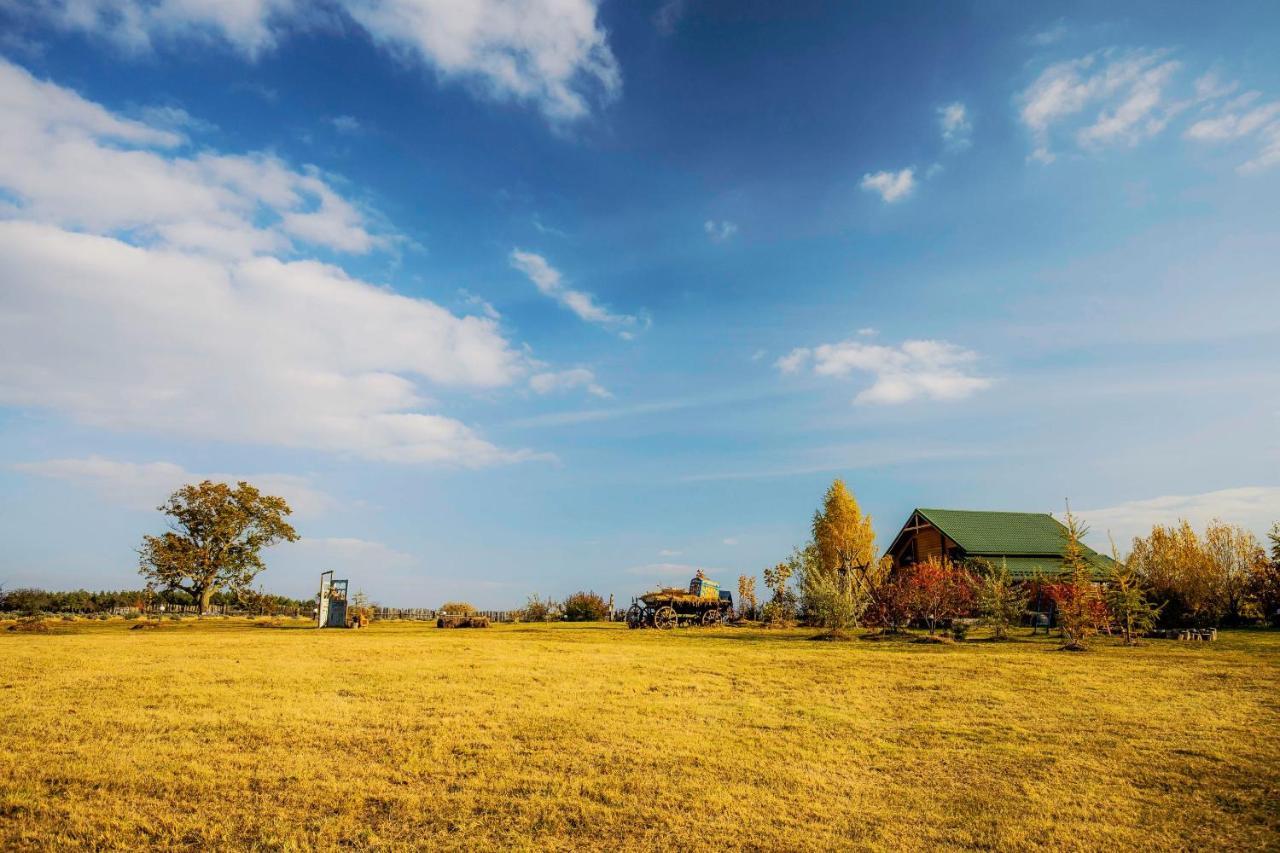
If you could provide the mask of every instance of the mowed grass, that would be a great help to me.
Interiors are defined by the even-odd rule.
[[[1280,632],[1226,632],[1212,645],[1155,641],[1133,650],[1106,642],[1088,654],[1061,653],[1045,638],[935,646],[895,642],[809,642],[812,631],[713,630],[629,631],[619,625],[504,625],[485,630],[439,630],[421,623],[381,623],[357,632],[217,619],[133,632],[129,621],[60,623],[52,635],[0,634],[0,848],[137,847],[181,848],[684,849],[875,849],[947,847],[990,849],[1275,849],[1280,846]]]

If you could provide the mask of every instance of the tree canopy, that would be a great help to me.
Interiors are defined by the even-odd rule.
[[[815,550],[818,570],[827,575],[834,576],[852,567],[870,565],[876,559],[875,538],[871,517],[863,514],[854,497],[841,479],[835,479],[826,493],[821,508],[815,512],[812,525],[812,539]]]
[[[295,541],[300,537],[286,519],[292,512],[284,498],[262,494],[247,482],[239,482],[235,487],[207,480],[180,488],[158,509],[170,517],[170,530],[159,536],[145,535],[139,553],[139,571],[150,583],[165,589],[183,591],[199,602],[202,612],[208,609],[213,594],[223,588],[245,590],[266,566],[259,553],[262,549],[282,541]]]

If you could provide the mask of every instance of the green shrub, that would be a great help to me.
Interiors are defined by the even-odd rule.
[[[471,604],[466,602],[447,602],[438,607],[438,612],[453,615],[468,616],[473,615],[477,612],[475,607]]]
[[[566,620],[578,622],[589,621],[604,621],[608,617],[609,607],[604,598],[592,591],[579,591],[566,598],[562,606],[562,611]]]
[[[559,608],[554,601],[541,599],[537,594],[531,594],[528,599],[525,608],[519,612],[519,620],[526,622],[545,622],[554,620],[559,618],[560,614]]]

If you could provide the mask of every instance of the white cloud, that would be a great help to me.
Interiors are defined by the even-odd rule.
[[[1256,147],[1255,153],[1237,168],[1243,174],[1260,171],[1280,163],[1280,101],[1258,103],[1263,94],[1253,90],[1222,103],[1240,87],[1238,81],[1224,80],[1216,69],[1203,73],[1189,89],[1174,97],[1167,94],[1181,65],[1167,58],[1169,51],[1119,51],[1111,49],[1048,67],[1022,95],[1022,120],[1031,132],[1035,145],[1032,157],[1048,163],[1055,158],[1049,146],[1054,129],[1069,125],[1079,146],[1094,149],[1116,144],[1133,145],[1159,134],[1175,116],[1194,106],[1214,112],[1196,121],[1183,133],[1186,138],[1204,143],[1221,143],[1249,139]]]
[[[1258,146],[1257,153],[1237,168],[1243,174],[1258,172],[1280,163],[1280,101],[1272,101],[1255,105],[1261,97],[1261,92],[1251,91],[1229,101],[1213,116],[1196,122],[1187,129],[1185,136],[1199,142],[1222,143],[1248,139]]]
[[[1228,100],[1240,87],[1238,81],[1224,79],[1218,69],[1210,69],[1188,85],[1174,86],[1181,64],[1168,58],[1169,50],[1120,50],[1113,48],[1048,66],[1020,96],[1022,122],[1030,130],[1034,145],[1032,158],[1048,163],[1055,159],[1051,147],[1055,131],[1070,134],[1081,148],[1096,150],[1109,145],[1134,145],[1160,134],[1174,117],[1194,107],[1200,115],[1182,134],[1185,138],[1202,143],[1226,143],[1241,141],[1254,149],[1236,169],[1243,175],[1258,172],[1280,164],[1280,101],[1265,101],[1260,91],[1248,91]]]
[[[794,373],[811,362],[816,376],[843,378],[855,372],[872,374],[873,384],[857,394],[853,402],[860,404],[899,404],[917,399],[952,400],[962,399],[991,386],[991,379],[972,374],[971,369],[978,356],[974,353],[944,341],[910,340],[897,347],[848,341],[811,348],[798,348],[775,363],[783,373]]]
[[[535,103],[548,117],[558,120],[573,120],[590,113],[592,100],[606,102],[617,97],[621,89],[621,74],[602,27],[598,24],[596,0],[530,0],[520,3],[487,0],[343,0],[347,11],[381,44],[419,58],[442,75],[476,81],[491,97]]]
[[[0,61],[0,190],[15,200],[0,235],[0,404],[51,409],[96,426],[241,442],[313,448],[376,459],[484,464],[529,456],[498,449],[456,420],[425,412],[420,383],[458,389],[499,387],[513,383],[527,371],[527,357],[509,345],[492,319],[456,316],[430,301],[404,297],[347,275],[341,269],[295,256],[307,244],[362,252],[378,244],[355,210],[313,172],[298,172],[270,155],[175,154],[179,139],[171,132],[117,116],[61,87],[35,80],[20,68]]]
[[[878,335],[878,330],[873,327],[864,327],[857,330],[858,335],[866,337],[872,337]]]
[[[54,0],[38,5],[39,11],[58,26],[109,40],[128,52],[140,53],[151,50],[156,41],[183,39],[207,40],[217,39],[227,43],[251,57],[275,46],[280,30],[286,20],[302,10],[302,5],[292,0],[239,0],[206,3],[181,0]]]
[[[136,118],[142,123],[156,129],[168,130],[184,138],[187,132],[206,133],[217,130],[216,125],[192,115],[180,107],[173,105],[148,105],[140,108],[137,112]]]
[[[349,115],[338,115],[329,120],[331,125],[340,133],[353,134],[359,133],[363,130],[363,126],[357,118]]]
[[[1214,100],[1230,95],[1239,88],[1239,83],[1235,81],[1227,81],[1222,79],[1220,73],[1214,68],[1200,77],[1194,83],[1195,101],[1200,102]]]
[[[617,331],[621,336],[628,338],[649,325],[647,319],[631,315],[615,314],[599,304],[592,294],[570,288],[564,282],[561,273],[553,267],[539,254],[513,249],[509,257],[511,266],[526,275],[542,294],[557,301],[584,321]]]
[[[531,223],[535,229],[541,234],[546,234],[558,237],[565,238],[569,236],[567,232],[559,228],[544,223],[539,215],[535,213],[531,218]]]
[[[69,482],[93,490],[106,500],[133,509],[155,509],[174,491],[183,485],[207,480],[230,483],[246,480],[264,493],[284,497],[296,514],[301,517],[320,515],[332,509],[336,503],[332,497],[313,486],[307,477],[277,473],[251,474],[192,473],[171,462],[136,463],[91,456],[86,458],[66,458],[17,464],[15,468],[26,473]]]
[[[679,550],[663,549],[658,552],[659,557],[669,558],[679,556],[683,553]]]
[[[1132,144],[1160,133],[1172,116],[1187,106],[1185,101],[1167,101],[1163,91],[1180,66],[1178,62],[1167,59],[1168,51],[1125,51],[1108,50],[1096,52],[1080,58],[1056,63],[1045,69],[1020,97],[1022,122],[1030,130],[1035,147],[1032,156],[1045,163],[1055,159],[1050,147],[1053,130],[1064,123],[1076,121],[1075,137],[1078,144],[1087,148],[1120,143]],[[1088,116],[1083,127],[1076,120],[1083,115]]]
[[[960,102],[955,102],[939,108],[938,113],[942,137],[946,145],[953,150],[962,150],[968,148],[971,144],[972,122],[968,114],[966,106]]]
[[[775,361],[775,365],[781,372],[790,374],[798,372],[808,362],[812,355],[812,351],[808,348],[795,348],[789,353],[779,358]]]
[[[116,116],[72,91],[34,78],[22,68],[0,60],[0,110],[6,118],[0,129],[0,186],[15,197],[23,218],[106,234],[129,234],[148,242],[231,257],[290,251],[303,242],[339,251],[363,253],[387,243],[387,238],[372,234],[355,206],[337,194],[316,169],[294,170],[273,155],[180,154],[183,137],[175,131]]]
[[[1274,120],[1280,117],[1280,101],[1273,101],[1248,109],[1244,109],[1260,97],[1260,92],[1252,91],[1232,100],[1214,117],[1200,120],[1189,127],[1185,134],[1189,138],[1201,141],[1229,141],[1250,135],[1264,128]]]
[[[1153,524],[1170,525],[1184,519],[1200,531],[1212,520],[1217,519],[1240,525],[1262,537],[1274,522],[1280,521],[1280,486],[1257,486],[1226,489],[1191,495],[1173,495],[1127,502],[1104,508],[1080,511],[1075,513],[1090,526],[1090,540],[1094,547],[1110,549],[1106,534],[1110,532],[1122,554],[1128,551],[1133,538],[1149,534]]]
[[[728,240],[734,236],[738,230],[738,226],[734,223],[727,220],[723,221],[708,220],[704,222],[704,231],[713,242],[723,242]]]
[[[314,262],[256,258],[225,265],[199,256],[132,246],[112,238],[72,233],[43,224],[0,222],[0,272],[7,284],[0,296],[0,403],[56,409],[89,424],[120,429],[167,432],[190,437],[314,448],[377,459],[485,464],[510,458],[455,420],[414,411],[424,403],[414,378],[443,386],[484,388],[509,384],[521,371],[521,356],[510,348],[490,319],[455,316],[431,302],[403,297],[347,276],[339,269]]]
[[[1244,174],[1249,174],[1259,172],[1280,164],[1280,122],[1269,126],[1261,136],[1261,147],[1256,156],[1238,167],[1238,171]]]
[[[1083,147],[1096,147],[1117,143],[1133,145],[1162,131],[1172,116],[1186,107],[1182,103],[1169,104],[1164,101],[1164,88],[1180,66],[1175,62],[1164,62],[1140,72],[1129,86],[1120,102],[1100,112],[1093,124],[1079,131],[1076,138]]]
[[[570,390],[581,387],[594,396],[607,399],[613,396],[610,392],[598,383],[592,370],[585,368],[574,368],[569,370],[537,373],[530,377],[530,386],[536,393],[545,394]]]
[[[458,295],[463,304],[470,308],[474,309],[484,316],[496,321],[502,318],[497,309],[489,302],[478,295],[472,293],[464,288],[458,289]]]
[[[735,546],[739,544],[739,540],[735,538],[730,537],[722,539],[722,544],[728,546]]]
[[[1048,27],[1033,34],[1030,38],[1031,43],[1038,46],[1047,46],[1059,42],[1069,34],[1070,29],[1065,19],[1060,18]]]
[[[908,197],[914,189],[915,185],[914,168],[906,168],[896,172],[883,171],[865,174],[861,180],[859,187],[865,191],[878,193],[886,203],[892,203]]]
[[[593,102],[604,103],[617,97],[621,88],[621,72],[597,17],[597,0],[527,0],[517,3],[493,0],[334,0],[334,5],[375,42],[405,61],[421,62],[443,78],[471,82],[492,98],[532,103],[553,120],[573,120],[589,113]],[[329,7],[292,0],[223,0],[217,3],[186,0],[55,0],[26,7],[63,28],[105,38],[134,54],[151,50],[157,42],[196,41],[224,43],[252,58],[274,48],[291,30],[303,29],[330,14]]]

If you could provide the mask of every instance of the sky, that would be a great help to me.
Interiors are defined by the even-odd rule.
[[[290,501],[301,541],[268,550],[264,588],[306,598],[330,568],[384,606],[416,607],[461,597],[492,609],[589,588],[623,601],[659,583],[684,583],[698,567],[727,584],[776,562],[806,540],[811,516],[832,478],[844,478],[874,522],[883,549],[915,506],[1063,513],[1067,499],[1103,549],[1161,523],[1221,517],[1263,534],[1280,516],[1280,11],[1276,3],[809,3],[577,0],[233,0],[0,0],[0,583],[12,586],[136,588],[140,537],[165,529],[156,505],[183,482],[245,479]]]

